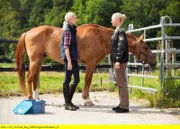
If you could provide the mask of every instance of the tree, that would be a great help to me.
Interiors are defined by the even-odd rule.
[[[29,20],[28,20],[30,28],[31,27],[36,27],[40,25],[44,25],[45,14],[49,12],[50,10],[51,7],[52,9],[52,0],[35,0],[32,8],[30,14]]]
[[[167,4],[166,8],[165,8],[160,11],[160,15],[162,16],[166,16],[167,15],[171,17],[173,23],[180,23],[180,15],[179,11],[180,13],[180,7],[179,9],[180,5],[180,1],[178,0],[168,0],[167,3]],[[166,27],[166,34],[170,36],[180,36],[180,30],[179,32],[180,27]],[[179,48],[180,48],[179,40],[175,40],[177,41],[174,41],[174,47]]]
[[[123,13],[124,12],[126,14],[127,18],[125,24],[125,25],[127,29],[129,24],[133,24],[134,25],[134,29],[145,27],[153,25],[156,25],[160,23],[160,18],[161,16],[159,12],[166,7],[167,3],[167,0],[148,0],[144,1],[140,0],[132,0],[130,1],[122,0],[123,4],[121,7]],[[160,31],[160,30],[155,29],[151,29],[146,32],[146,38],[152,38],[157,36]],[[148,42],[149,46],[152,48],[156,48],[156,44],[152,42]],[[135,34],[136,36],[140,36],[143,33],[142,31],[140,32],[132,33]]]
[[[147,26],[159,24],[160,17],[159,11],[166,7],[166,0],[148,0],[144,1],[140,0],[139,1],[135,0],[128,1],[124,0],[122,0],[123,2],[123,6],[121,6],[122,11],[127,15],[127,24],[129,24],[131,23],[135,25],[135,28],[145,27]]]
[[[73,10],[77,13],[78,19],[78,24],[87,24],[91,23],[98,24],[108,27],[112,26],[111,25],[111,15],[115,12],[119,11],[119,7],[117,3],[121,3],[121,1],[115,0],[116,1],[99,0],[75,0],[73,7]]]
[[[93,23],[102,25],[106,27],[111,27],[111,18],[112,14],[116,12],[120,12],[126,14],[127,18],[124,24],[126,31],[130,23],[134,24],[134,28],[139,28],[159,24],[161,16],[167,15],[171,17],[173,22],[178,23],[180,22],[180,7],[179,9],[180,4],[180,0],[145,0],[147,1],[139,0],[115,0],[111,1],[103,0],[0,0],[0,38],[7,39],[15,39],[17,40],[22,33],[27,31],[35,27],[46,24],[59,27],[63,27],[62,26],[64,19],[64,15],[69,11],[74,11],[77,15],[77,25]],[[0,46],[1,50],[4,50],[4,54],[11,58],[13,54],[8,52],[13,50],[14,46],[7,44],[1,44]],[[180,35],[179,27],[166,27],[166,35]],[[158,37],[161,31],[158,30],[151,30],[147,32],[147,38],[152,37]],[[137,33],[136,36],[140,36],[140,33]],[[179,43],[175,42],[178,46]]]
[[[11,0],[7,1],[5,0],[1,0],[0,16],[1,16],[0,24],[2,28],[1,29],[1,37],[15,39],[17,36],[18,38],[17,32],[20,25],[20,22],[18,18],[17,19],[18,15],[18,11],[20,6],[19,0],[14,0],[16,1]]]
[[[71,8],[73,3],[73,0],[53,0],[52,2],[53,6],[52,7],[46,15],[45,13],[45,19],[44,23],[47,24],[55,26],[62,27],[64,19],[64,14],[65,16],[66,12],[70,11]]]

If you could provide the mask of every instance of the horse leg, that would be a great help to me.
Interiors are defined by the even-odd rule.
[[[37,100],[38,102],[40,100],[38,92],[38,84],[39,78],[39,74],[41,70],[44,57],[43,59],[42,57],[41,61],[40,59],[37,67],[36,73],[34,77],[33,84],[33,99]]]
[[[30,70],[29,70],[27,75],[28,81],[28,99],[33,99],[32,94],[32,82],[34,77],[34,73],[30,72]]]
[[[82,98],[84,99],[86,107],[87,106],[93,106],[94,105],[89,96],[90,87],[93,75],[94,70],[96,65],[96,63],[91,63],[93,62],[89,63],[86,65],[86,72],[85,79],[85,83],[83,91]]]
[[[34,79],[34,77],[36,73],[37,63],[38,65],[37,61],[35,62],[30,61],[29,70],[27,75],[28,81],[28,99],[33,99],[32,94],[32,83]]]
[[[31,91],[32,92],[31,82],[29,80],[30,75],[30,71],[29,69],[27,74],[28,82],[28,99],[33,99],[32,95]]]

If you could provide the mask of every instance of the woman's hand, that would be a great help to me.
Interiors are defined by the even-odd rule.
[[[72,64],[70,54],[69,48],[67,48],[65,49],[66,57],[68,62],[67,66],[68,64],[67,69],[68,70],[72,70]]]
[[[118,62],[116,62],[114,67],[116,68],[114,69],[120,69],[120,63]]]
[[[67,67],[68,70],[72,70],[72,65],[71,61],[68,61],[68,69]]]

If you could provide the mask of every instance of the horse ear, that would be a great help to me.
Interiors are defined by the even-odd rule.
[[[143,40],[144,38],[144,34],[142,34],[139,38],[139,40]]]

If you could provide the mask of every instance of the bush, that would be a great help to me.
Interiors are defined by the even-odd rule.
[[[164,84],[164,88],[160,90],[160,94],[158,99],[157,100],[157,106],[160,107],[180,107],[180,80],[178,80],[172,79],[172,78],[171,74],[169,79],[165,80]],[[180,73],[179,74],[180,76]]]

